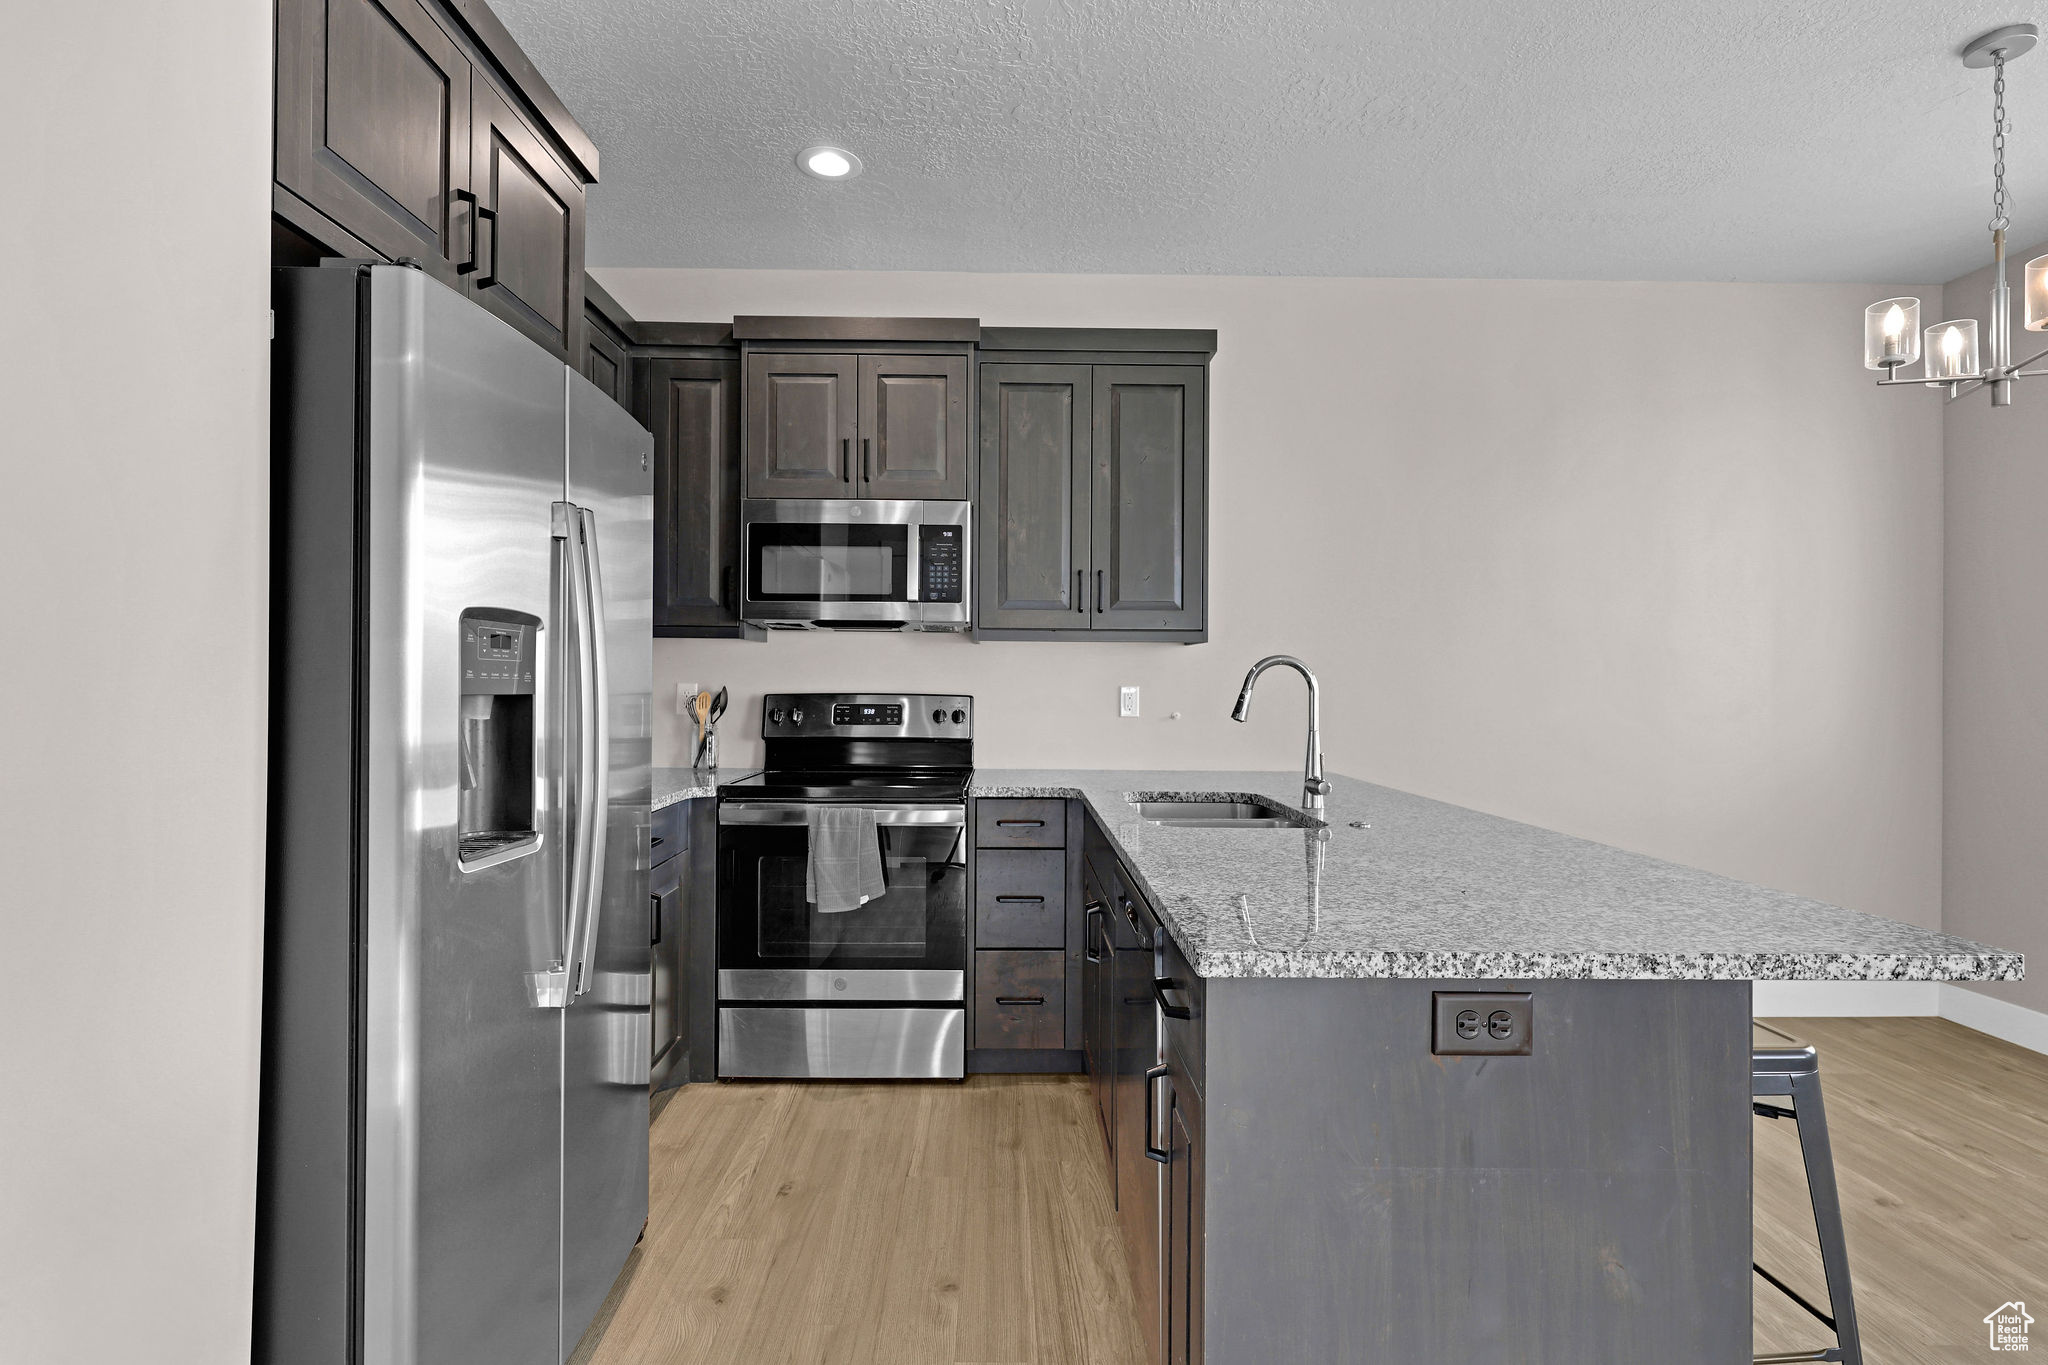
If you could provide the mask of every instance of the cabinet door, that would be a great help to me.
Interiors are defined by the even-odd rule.
[[[632,410],[630,360],[625,350],[616,343],[595,317],[587,309],[583,330],[584,344],[582,367],[583,374],[621,406]]]
[[[1112,934],[1113,996],[1116,1062],[1115,1145],[1117,1207],[1149,1361],[1161,1360],[1160,1275],[1161,1167],[1149,1158],[1146,1150],[1158,1137],[1147,1129],[1147,1120],[1158,1123],[1159,1084],[1147,1078],[1150,1070],[1159,1064],[1159,1038],[1153,994],[1153,938],[1149,914],[1120,886],[1113,889],[1109,917]]]
[[[1204,1273],[1202,1135],[1200,1100],[1177,1067],[1164,1079],[1163,1115],[1168,1161],[1165,1168],[1161,1226],[1163,1250],[1160,1292],[1164,1362],[1168,1365],[1199,1365],[1203,1358],[1202,1325]]]
[[[568,362],[583,321],[584,187],[552,156],[536,132],[481,75],[471,83],[471,172],[478,220],[473,269],[466,273],[473,298]]]
[[[746,358],[745,495],[751,497],[844,498],[855,496],[859,476],[853,445],[859,435],[858,357],[849,355],[793,354],[754,354]]]
[[[1111,973],[1108,938],[1108,902],[1092,866],[1083,864],[1083,1048],[1095,1107],[1111,1162],[1112,1190],[1115,1182],[1114,1147],[1114,1081],[1110,997]]]
[[[1203,625],[1206,541],[1206,454],[1204,372],[1200,366],[1140,366],[1094,366],[1093,437],[1092,626],[1102,629],[1198,629]]]
[[[642,411],[654,436],[655,556],[654,625],[658,627],[727,626],[739,621],[740,462],[739,367],[736,360],[663,359],[646,362]]]
[[[650,940],[652,965],[650,1062],[659,1063],[681,1036],[681,965],[684,960],[683,936],[686,932],[683,910],[680,865],[675,859],[655,868],[650,878]]]
[[[985,364],[980,369],[980,475],[976,508],[978,535],[976,583],[976,624],[992,628],[1085,630],[1088,626],[1091,480],[1089,456],[1093,395],[1089,365]]]
[[[456,284],[458,263],[467,260],[470,223],[455,194],[469,186],[471,68],[453,41],[417,0],[280,0],[277,9],[276,181],[387,257],[416,256],[434,277]]]
[[[967,495],[967,357],[959,355],[868,355],[860,357],[860,497],[888,499],[965,499]]]

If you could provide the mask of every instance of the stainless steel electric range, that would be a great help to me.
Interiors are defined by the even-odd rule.
[[[972,768],[972,697],[911,694],[770,694],[763,699],[764,772],[719,787],[717,961],[719,1077],[958,1078],[964,1075],[967,884],[966,791]],[[811,810],[822,805],[856,806],[872,811],[886,891],[849,910],[826,914],[807,898]]]

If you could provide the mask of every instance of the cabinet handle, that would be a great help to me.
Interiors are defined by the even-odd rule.
[[[1037,819],[998,819],[996,823],[998,827],[1042,827],[1045,821]]]
[[[1098,938],[1095,928],[1095,916],[1105,915],[1105,906],[1098,900],[1090,900],[1084,904],[1084,957],[1087,962],[1099,963],[1104,960],[1103,954],[1097,950],[1096,945]]]
[[[477,211],[480,206],[477,196],[470,190],[457,188],[452,194],[453,199],[470,206],[471,211],[468,227],[468,247],[466,260],[457,264],[456,268],[458,275],[469,275],[478,269],[477,254]]]
[[[491,224],[490,268],[478,274],[476,284],[479,289],[491,287],[499,283],[496,271],[499,256],[496,229],[497,211],[478,202],[473,210],[479,223],[487,222]],[[476,239],[473,231],[472,240],[472,255],[473,269],[476,253]]]
[[[1007,1006],[1030,1005],[1043,1005],[1045,1001],[1044,995],[1026,996],[996,996],[996,1004]]]
[[[1172,1004],[1167,998],[1166,992],[1177,988],[1174,982],[1169,978],[1160,977],[1153,981],[1153,996],[1154,1002],[1165,1017],[1177,1020],[1193,1020],[1193,1011],[1191,1006],[1180,1006]]]
[[[862,446],[862,472],[863,482],[871,482],[873,477],[871,466],[871,438],[863,437],[861,442]]]
[[[999,895],[995,898],[998,903],[1005,904],[1020,903],[1043,904],[1045,897],[1038,895]]]
[[[726,612],[733,613],[737,610],[734,600],[736,571],[734,566],[728,565],[723,568],[720,596],[720,600]]]
[[[1096,569],[1096,578],[1095,611],[1100,615],[1104,610],[1104,585],[1105,571],[1101,569]]]
[[[1144,1072],[1145,1097],[1144,1114],[1144,1150],[1146,1157],[1160,1164],[1169,1164],[1171,1152],[1154,1144],[1157,1129],[1155,1098],[1158,1080],[1169,1075],[1171,1068],[1167,1065],[1158,1065]]]
[[[851,482],[850,459],[851,437],[842,437],[842,455],[841,462],[842,482]]]
[[[649,900],[650,908],[650,945],[658,945],[661,941],[661,901],[659,896],[650,896]]]
[[[1077,568],[1075,594],[1076,612],[1085,614],[1086,608],[1085,579],[1085,570]]]

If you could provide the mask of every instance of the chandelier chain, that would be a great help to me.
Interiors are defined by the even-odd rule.
[[[2008,199],[2005,181],[2005,146],[2008,127],[2005,106],[2005,50],[2001,48],[1994,52],[1995,77],[1994,82],[1994,214],[1989,225],[1991,232],[2002,232],[2009,226]]]

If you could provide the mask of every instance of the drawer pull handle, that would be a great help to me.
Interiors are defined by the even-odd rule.
[[[1029,1005],[1043,1005],[1045,1001],[1044,995],[1026,996],[999,996],[995,999],[997,1004],[1006,1006]]]
[[[1168,1000],[1167,991],[1179,989],[1170,978],[1157,978],[1153,984],[1154,1002],[1162,1014],[1167,1018],[1184,1021],[1193,1019],[1193,1011],[1191,1006],[1173,1004]]]
[[[1045,821],[1034,819],[1000,819],[995,823],[1000,827],[1043,827]]]
[[[998,903],[1005,904],[1020,903],[1043,904],[1045,899],[1042,895],[999,895],[995,898]]]

